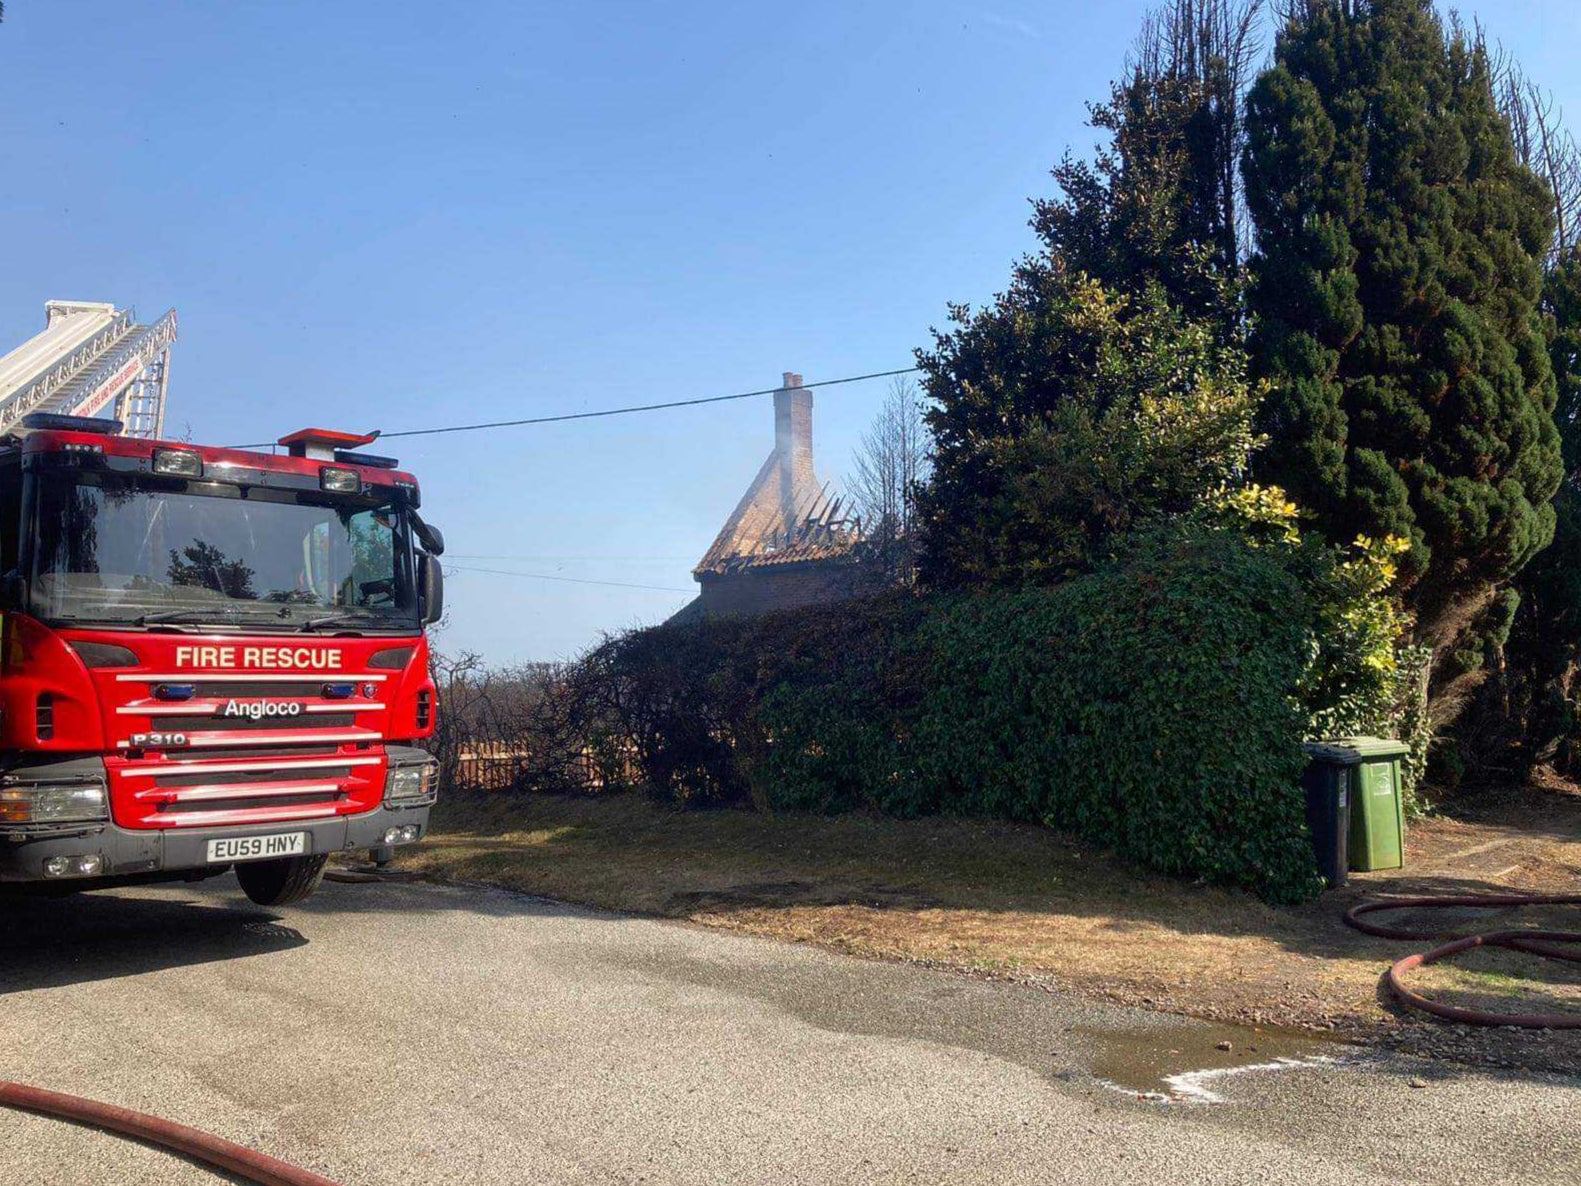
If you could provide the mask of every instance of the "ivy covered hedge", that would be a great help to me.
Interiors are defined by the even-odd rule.
[[[718,619],[636,632],[611,641],[591,658],[611,728],[627,740],[642,782],[654,793],[684,803],[751,801],[764,808],[910,815],[944,813],[1028,820],[1075,832],[1126,857],[1166,872],[1251,888],[1273,901],[1298,901],[1318,889],[1298,785],[1303,763],[1300,743],[1316,721],[1332,722],[1335,702],[1388,681],[1360,644],[1335,652],[1333,604],[1322,597],[1344,570],[1326,549],[1251,540],[1239,532],[1194,529],[1150,536],[1093,574],[1051,588],[921,597],[904,593],[752,619]]]

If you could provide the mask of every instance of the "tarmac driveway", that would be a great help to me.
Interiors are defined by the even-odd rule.
[[[63,901],[0,905],[0,1076],[148,1110],[263,1149],[346,1183],[936,1183],[1226,1183],[1575,1182],[1581,1175],[1581,1081],[1490,1073],[1304,1045],[1065,998],[1053,993],[666,923],[608,915],[500,892],[411,885],[329,885],[307,906],[270,912],[247,904],[228,877],[202,886],[103,893]],[[50,1184],[210,1183],[222,1179],[150,1148],[40,1118],[0,1112],[0,1182]],[[1143,1088],[1174,1091],[1176,1103],[1137,1098]],[[1212,1068],[1162,1085],[1157,1073],[1198,1069]]]

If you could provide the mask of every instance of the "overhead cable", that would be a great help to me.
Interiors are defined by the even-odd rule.
[[[675,593],[694,593],[696,590],[686,588],[569,577],[548,574],[502,570],[490,568],[458,565],[446,565],[447,571],[458,571],[580,584],[642,590],[661,591]]]
[[[392,431],[376,433],[379,439],[427,436],[593,419],[726,402],[770,395],[785,388],[776,387],[729,394],[581,412],[505,420]],[[801,389],[828,387],[914,373],[921,368],[914,366],[801,384]],[[232,447],[240,449],[267,448],[276,442],[260,442]]]

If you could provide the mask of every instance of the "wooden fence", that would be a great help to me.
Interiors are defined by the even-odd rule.
[[[462,788],[489,790],[532,789],[530,751],[502,742],[472,743],[460,750],[457,761],[456,784]],[[577,759],[574,780],[583,790],[601,791],[606,786],[605,772],[595,761],[590,751],[583,751]],[[636,767],[633,758],[629,756],[625,763],[625,778],[628,783],[635,777]]]

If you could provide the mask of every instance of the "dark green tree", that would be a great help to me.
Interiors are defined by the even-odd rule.
[[[1391,534],[1410,540],[1400,583],[1416,616],[1418,639],[1437,648],[1439,688],[1464,669],[1464,635],[1470,625],[1509,619],[1503,588],[1552,539],[1561,462],[1553,414],[1555,387],[1540,316],[1541,264],[1552,231],[1552,198],[1543,182],[1519,162],[1495,100],[1488,54],[1480,43],[1442,25],[1429,0],[1298,0],[1278,38],[1273,65],[1259,78],[1248,100],[1244,178],[1257,241],[1250,301],[1259,371],[1273,386],[1261,424],[1272,442],[1261,460],[1262,475],[1285,486],[1336,541]]]
[[[1562,247],[1545,278],[1543,310],[1558,395],[1554,417],[1560,434],[1565,477],[1554,500],[1556,528],[1553,542],[1518,577],[1519,604],[1506,645],[1489,645],[1487,655],[1498,676],[1480,689],[1473,709],[1456,729],[1457,755],[1450,765],[1475,777],[1503,776],[1549,762],[1569,774],[1581,770],[1581,718],[1576,701],[1581,665],[1581,246]]]
[[[918,497],[922,545],[920,576],[934,586],[1045,584],[1090,570],[1118,538],[1139,526],[1186,513],[1244,475],[1254,444],[1255,392],[1246,380],[1243,351],[1219,341],[1214,324],[1187,319],[1155,284],[1134,295],[1115,291],[1051,258],[1023,262],[1010,289],[984,310],[952,309],[953,328],[918,356],[933,407],[927,415],[934,442],[933,475]]]
[[[1068,155],[1053,171],[1061,195],[1034,201],[1033,226],[1048,254],[1110,286],[1134,292],[1155,283],[1190,317],[1220,322],[1228,331],[1238,324],[1234,285],[1242,260],[1237,164],[1242,134],[1242,101],[1255,50],[1255,31],[1263,0],[1171,0],[1148,16],[1135,45],[1126,79],[1112,85],[1108,99],[1090,106],[1090,125],[1108,134],[1090,161]]]
[[[1543,314],[1557,390],[1555,418],[1560,435],[1565,476],[1554,501],[1556,520],[1554,541],[1516,579],[1514,594],[1519,595],[1507,641],[1496,631],[1487,638],[1483,657],[1494,677],[1479,687],[1469,711],[1454,725],[1453,744],[1442,749],[1441,775],[1500,780],[1546,763],[1573,774],[1581,767],[1581,718],[1575,703],[1577,669],[1581,656],[1581,426],[1576,423],[1581,404],[1581,160],[1581,148],[1565,127],[1556,97],[1525,74],[1516,59],[1502,51],[1495,55],[1496,97],[1510,126],[1518,159],[1545,180],[1553,196],[1554,219],[1544,283]]]
[[[1558,258],[1546,277],[1544,291],[1544,311],[1549,337],[1549,353],[1557,391],[1554,419],[1561,438],[1563,465],[1566,478],[1561,494],[1581,486],[1581,246],[1572,245]]]
[[[1035,202],[1032,224],[1043,249],[1016,266],[1010,287],[985,309],[951,308],[951,327],[920,355],[934,441],[934,473],[919,502],[922,579],[938,585],[1043,583],[1084,571],[1131,527],[1186,510],[1245,470],[1253,437],[1250,420],[1255,402],[1240,350],[1236,282],[1240,261],[1236,169],[1241,103],[1261,0],[1171,0],[1149,18],[1125,79],[1092,112],[1092,124],[1109,135],[1090,162],[1067,158],[1054,172],[1061,196]]]

